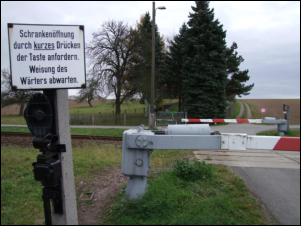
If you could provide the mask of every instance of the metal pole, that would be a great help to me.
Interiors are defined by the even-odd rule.
[[[50,199],[47,192],[48,190],[49,189],[44,187],[43,190],[43,194],[42,196],[44,204],[44,209],[45,221],[45,225],[52,225],[52,219],[51,210],[51,206]]]
[[[154,103],[155,93],[154,95],[155,89],[155,2],[153,2],[153,9],[152,34],[152,64],[151,81],[151,102],[150,117],[149,124],[150,122],[149,128],[150,130],[154,129]]]
[[[289,131],[290,115],[290,106],[287,106],[287,131]]]

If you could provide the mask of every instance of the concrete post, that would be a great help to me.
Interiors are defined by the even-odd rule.
[[[100,125],[100,121],[101,113],[99,112],[98,124]]]
[[[58,144],[65,144],[66,148],[66,152],[58,153],[62,166],[62,177],[61,182],[62,188],[62,192],[63,208],[64,214],[56,214],[52,209],[52,219],[53,225],[78,225],[77,206],[74,180],[73,165],[71,138],[69,120],[69,112],[68,93],[68,89],[63,89],[59,90],[48,90],[43,92],[50,100],[54,101],[55,110],[54,114],[54,118],[56,130],[56,134],[58,135],[59,139]]]

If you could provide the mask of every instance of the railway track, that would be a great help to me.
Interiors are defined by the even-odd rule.
[[[122,141],[122,137],[103,136],[98,136],[84,135],[71,135],[71,139],[78,140],[88,140],[86,139],[95,140],[105,140],[118,141]],[[1,132],[1,136],[12,137],[32,137],[34,136],[30,133],[14,132]]]

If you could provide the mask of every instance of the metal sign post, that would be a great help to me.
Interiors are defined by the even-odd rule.
[[[39,93],[34,94],[30,99],[25,110],[24,115],[29,129],[34,136],[33,141],[33,146],[43,153],[37,156],[37,161],[33,163],[35,179],[41,182],[44,187],[42,196],[44,204],[45,223],[59,225],[77,225],[78,223],[76,198],[74,180],[71,140],[69,121],[68,88],[85,88],[86,84],[84,38],[84,25],[51,25],[29,24],[14,24],[8,23],[10,65],[12,80],[12,87],[16,90],[43,90],[43,94]]]
[[[54,119],[55,117],[55,131],[59,138],[59,142],[65,144],[66,152],[59,153],[59,157],[61,161],[62,167],[62,177],[61,182],[64,214],[59,214],[53,213],[52,219],[53,221],[53,225],[78,225],[77,206],[74,180],[73,163],[70,128],[69,121],[69,113],[68,90],[45,90],[44,93],[53,103],[55,108]]]
[[[266,113],[266,109],[265,108],[261,108],[262,118],[263,120],[263,114]]]

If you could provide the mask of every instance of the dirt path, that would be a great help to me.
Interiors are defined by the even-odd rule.
[[[239,102],[238,100],[236,101],[240,104],[241,108],[240,112],[237,116],[236,119],[241,119],[244,112],[244,108],[246,107],[247,113],[246,119],[252,119],[252,116],[250,108],[248,104],[240,100]]]
[[[251,111],[249,106],[246,102],[242,101],[241,102],[246,106],[247,112],[247,119],[252,119],[252,116]]]
[[[85,193],[95,193],[91,201],[84,201],[78,200],[77,203],[78,217],[79,225],[95,225],[104,224],[106,220],[106,215],[111,209],[114,202],[118,195],[121,190],[121,186],[127,184],[128,178],[122,175],[120,167],[112,167],[104,173],[95,174],[93,179],[85,181],[80,181],[76,186],[76,190],[78,195]]]

